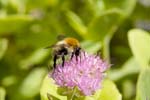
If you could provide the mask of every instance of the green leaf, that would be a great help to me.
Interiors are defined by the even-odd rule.
[[[53,100],[67,100],[67,97],[66,96],[62,96],[57,93],[58,87],[59,86],[55,85],[55,83],[53,79],[48,76],[46,76],[41,87],[40,93],[41,97],[41,100],[48,100],[47,93],[50,97],[51,95],[51,98],[54,98],[51,100],[55,99]]]
[[[109,11],[100,16],[95,18],[93,21],[91,21],[88,27],[88,34],[86,36],[87,39],[97,41],[103,41],[104,39],[107,35],[111,37],[112,37],[112,35],[116,30],[118,26],[121,21],[122,15],[119,10],[113,10]]]
[[[117,69],[109,71],[108,74],[109,78],[114,81],[117,81],[121,79],[126,76],[136,74],[140,72],[140,67],[134,57],[133,57],[129,59],[123,64],[123,66],[119,69]]]
[[[118,90],[116,86],[112,81],[108,80],[104,80],[102,84],[102,89],[97,91],[93,96],[89,96],[85,97],[85,100],[122,100],[122,97]]]
[[[0,87],[0,100],[5,100],[6,92],[4,88]]]
[[[137,85],[137,89],[136,100],[149,100],[150,98],[150,85],[149,87],[150,79],[150,68],[146,68],[143,70],[142,71],[139,76]]]
[[[66,13],[67,20],[70,25],[71,25],[74,30],[76,30],[77,33],[84,38],[85,34],[86,36],[86,32],[87,30],[85,25],[84,25],[82,21],[79,17],[80,16],[77,16],[74,12],[68,11]]]
[[[34,65],[42,63],[48,56],[50,53],[50,51],[43,48],[41,49],[39,49],[34,52],[32,53],[34,54],[32,54],[28,57],[22,60],[21,59],[20,66],[23,70],[24,69],[28,69]]]
[[[33,18],[31,16],[27,15],[9,15],[11,16],[6,16],[0,17],[0,34],[8,33],[11,32],[18,31],[18,30],[23,28],[24,26],[29,24],[29,23],[33,21]]]
[[[85,41],[81,42],[82,49],[83,48],[84,48],[86,52],[92,53],[96,53],[99,49],[100,51],[101,45],[102,47],[101,42],[96,42],[88,41]]]
[[[5,39],[0,39],[0,58],[1,60],[4,55],[7,49],[8,45],[8,41]]]
[[[148,67],[150,60],[150,47],[148,43],[150,43],[150,37],[149,33],[148,33],[145,31],[138,29],[133,29],[128,32],[128,36],[129,44],[133,54],[135,57],[137,61],[140,65],[142,68]]]
[[[45,75],[46,75],[46,70],[43,68],[37,68],[35,69],[29,73],[29,74],[23,81],[21,85],[19,90],[20,92],[19,93],[26,98],[30,98],[35,96],[40,92],[40,88]]]
[[[129,16],[132,12],[133,11],[136,4],[136,1],[138,0],[103,0],[105,7],[106,10],[114,9],[118,9],[121,10],[121,13],[122,11],[125,16]]]
[[[103,83],[102,90],[100,96],[98,100],[122,100],[122,97],[118,90],[116,86],[113,82],[109,80],[105,80]]]

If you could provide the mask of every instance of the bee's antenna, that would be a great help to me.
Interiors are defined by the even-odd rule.
[[[43,49],[47,49],[55,47],[55,45],[51,45],[46,47]]]
[[[73,58],[75,53],[73,51],[71,55],[71,61],[72,59]]]
[[[63,53],[62,58],[62,67],[64,67],[65,57]]]

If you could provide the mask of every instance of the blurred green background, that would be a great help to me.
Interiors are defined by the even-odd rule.
[[[80,40],[83,49],[84,49],[90,53],[96,53],[99,49],[101,52],[101,56],[112,64],[111,68],[108,72],[108,77],[116,83],[117,87],[122,95],[123,100],[144,100],[150,100],[150,99],[137,99],[140,98],[146,98],[141,96],[142,94],[139,92],[143,84],[144,83],[139,83],[144,80],[142,80],[143,69],[138,66],[147,66],[147,58],[150,66],[150,57],[149,48],[150,40],[148,31],[150,31],[150,0],[41,0],[0,0],[0,100],[40,100],[40,89],[43,79],[48,72],[48,65],[52,66],[51,54],[51,50],[42,49],[49,45],[54,44],[57,40],[57,36],[62,34],[70,37],[74,37]],[[148,36],[143,37],[139,35],[139,40],[137,36],[138,33],[142,34],[146,34]],[[137,86],[137,82],[139,73],[141,73],[141,77]],[[150,97],[150,93],[146,91],[145,95]],[[139,28],[145,30],[145,31],[135,29],[134,31],[133,28]],[[150,79],[148,78],[146,83],[150,83]],[[146,87],[143,89],[149,88],[150,92],[150,87]],[[143,61],[140,59],[144,59]]]

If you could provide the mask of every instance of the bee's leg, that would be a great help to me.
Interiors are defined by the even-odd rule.
[[[75,52],[76,60],[77,61],[78,61],[78,57],[80,54],[80,52],[81,48],[76,48]]]
[[[66,56],[62,55],[62,67],[64,67],[65,57]]]
[[[78,61],[78,54],[75,52],[76,61]]]
[[[71,61],[74,55],[74,52],[72,52],[71,57]]]
[[[57,55],[54,55],[54,60],[53,58],[54,63],[53,66],[55,70],[56,67]]]
[[[80,64],[81,62],[81,51],[79,54],[80,60]]]

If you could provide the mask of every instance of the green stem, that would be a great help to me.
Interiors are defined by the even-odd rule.
[[[109,46],[110,42],[110,37],[106,36],[106,37],[103,42],[103,58],[108,61],[109,64],[110,62],[110,50],[109,52],[110,48]]]
[[[73,100],[76,92],[76,86],[75,88],[74,86],[73,91],[71,95],[71,97],[69,94],[68,99],[69,100]]]

